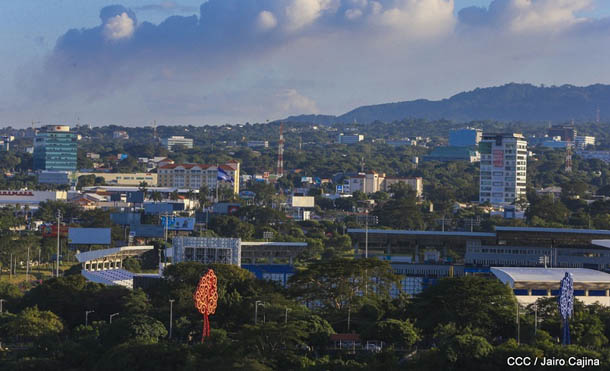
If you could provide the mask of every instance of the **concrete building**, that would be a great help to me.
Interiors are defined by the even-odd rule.
[[[184,136],[173,136],[171,137],[162,139],[162,145],[168,149],[169,151],[173,151],[172,150],[175,145],[181,145],[187,148],[193,148],[193,139],[189,138],[185,138]]]
[[[342,133],[337,136],[337,143],[340,144],[354,144],[360,142],[364,140],[364,135],[359,134],[355,134],[351,135]]]
[[[576,154],[586,160],[592,159],[596,159],[607,163],[610,163],[610,151],[592,151],[582,150],[578,150],[577,149]]]
[[[42,171],[38,173],[38,183],[43,184],[66,185],[70,184],[70,180],[71,172],[67,171]]]
[[[596,142],[596,138],[593,136],[576,136],[575,141],[575,147],[579,149],[585,149],[589,146],[595,146]]]
[[[72,171],[76,170],[77,162],[77,135],[70,132],[70,126],[61,125],[59,126],[48,126],[42,131],[36,134],[34,141],[34,154],[33,158],[35,170],[62,171]]]
[[[482,139],[482,129],[466,128],[460,129],[452,130],[449,135],[449,147],[476,147]]]
[[[409,178],[393,177],[386,177],[385,173],[380,173],[373,172],[365,174],[362,173],[356,176],[352,176],[345,180],[343,187],[343,192],[351,194],[356,191],[360,191],[369,194],[381,191],[388,192],[393,184],[396,184],[402,182],[410,186],[416,192],[418,197],[422,196],[423,188],[423,179],[420,177]]]
[[[125,131],[114,131],[113,134],[113,139],[129,139],[129,136],[127,132]]]
[[[247,147],[252,148],[268,148],[269,146],[269,142],[265,140],[258,140],[256,141],[248,141],[247,143]]]
[[[574,142],[576,138],[577,132],[574,126],[568,125],[553,125],[548,131],[548,136],[552,138],[555,137],[559,137],[559,140],[564,141]]]
[[[9,206],[21,205],[22,207],[26,205],[32,208],[37,208],[40,202],[55,201],[67,201],[67,192],[63,191],[42,191],[20,190],[0,190],[0,207]]]
[[[237,238],[190,237],[175,237],[172,241],[172,248],[168,255],[172,257],[174,263],[192,261],[201,262],[206,264],[217,263],[227,264],[241,266],[241,239]]]
[[[204,184],[211,191],[216,189],[217,182],[220,182],[218,187],[232,187],[234,194],[239,194],[240,165],[236,160],[222,165],[190,164],[170,164],[158,167],[158,185],[161,187],[173,187],[199,190]],[[218,166],[233,179],[233,182],[223,181],[218,181]]]
[[[103,178],[105,184],[110,185],[139,186],[142,182],[146,182],[148,186],[156,186],[158,182],[158,174],[152,173],[106,173],[76,172],[73,177],[78,180],[78,177],[83,176],[93,175],[97,178]]]
[[[503,134],[484,134],[479,146],[481,155],[480,178],[480,203],[489,202],[493,205],[507,205],[511,204],[521,197],[525,197],[526,193],[527,147],[527,143],[522,134],[514,133],[505,133]]]

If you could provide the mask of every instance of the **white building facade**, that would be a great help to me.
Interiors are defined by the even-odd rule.
[[[484,134],[479,146],[481,155],[480,176],[480,203],[488,202],[494,205],[511,205],[517,200],[526,196],[527,151],[527,142],[522,134],[514,133],[505,133],[503,134]]]
[[[168,149],[168,150],[172,152],[173,146],[177,145],[181,145],[187,148],[192,149],[193,147],[193,139],[189,138],[185,138],[184,136],[173,136],[171,137],[162,139],[162,145]]]

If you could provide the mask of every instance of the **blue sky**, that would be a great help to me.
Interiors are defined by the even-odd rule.
[[[23,126],[32,121],[73,123],[78,116],[81,122],[142,125],[152,122],[206,124],[258,122],[301,113],[340,114],[360,105],[420,98],[440,99],[464,90],[513,82],[584,85],[598,82],[610,83],[609,61],[610,1],[580,0],[493,0],[471,0],[235,0],[210,0],[200,15],[201,0],[135,0],[116,2],[93,0],[2,0],[0,7],[0,112],[0,125]],[[105,8],[118,3],[123,7]]]

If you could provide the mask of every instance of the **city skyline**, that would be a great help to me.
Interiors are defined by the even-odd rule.
[[[585,85],[610,82],[606,69],[610,5],[601,1],[523,0],[466,1],[426,0],[373,1],[333,0],[291,0],[243,1],[212,0],[205,2],[192,0],[155,2],[134,0],[113,7],[109,1],[5,2],[0,13],[1,69],[0,117],[3,124],[23,127],[33,122],[147,125],[154,121],[171,124],[212,124],[262,122],[296,114],[340,114],[361,105],[425,98],[438,100],[465,90],[514,82]]]

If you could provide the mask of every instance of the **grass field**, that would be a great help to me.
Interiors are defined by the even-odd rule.
[[[26,282],[28,278],[26,274],[26,269],[17,268],[16,274],[10,276],[8,268],[2,268],[0,274],[0,282],[7,282],[18,285]],[[35,281],[48,279],[54,276],[55,271],[51,272],[52,266],[51,264],[45,265],[44,264],[39,267],[31,267],[29,274],[29,281]],[[73,264],[64,264],[60,265],[60,276],[62,272],[70,268]]]

